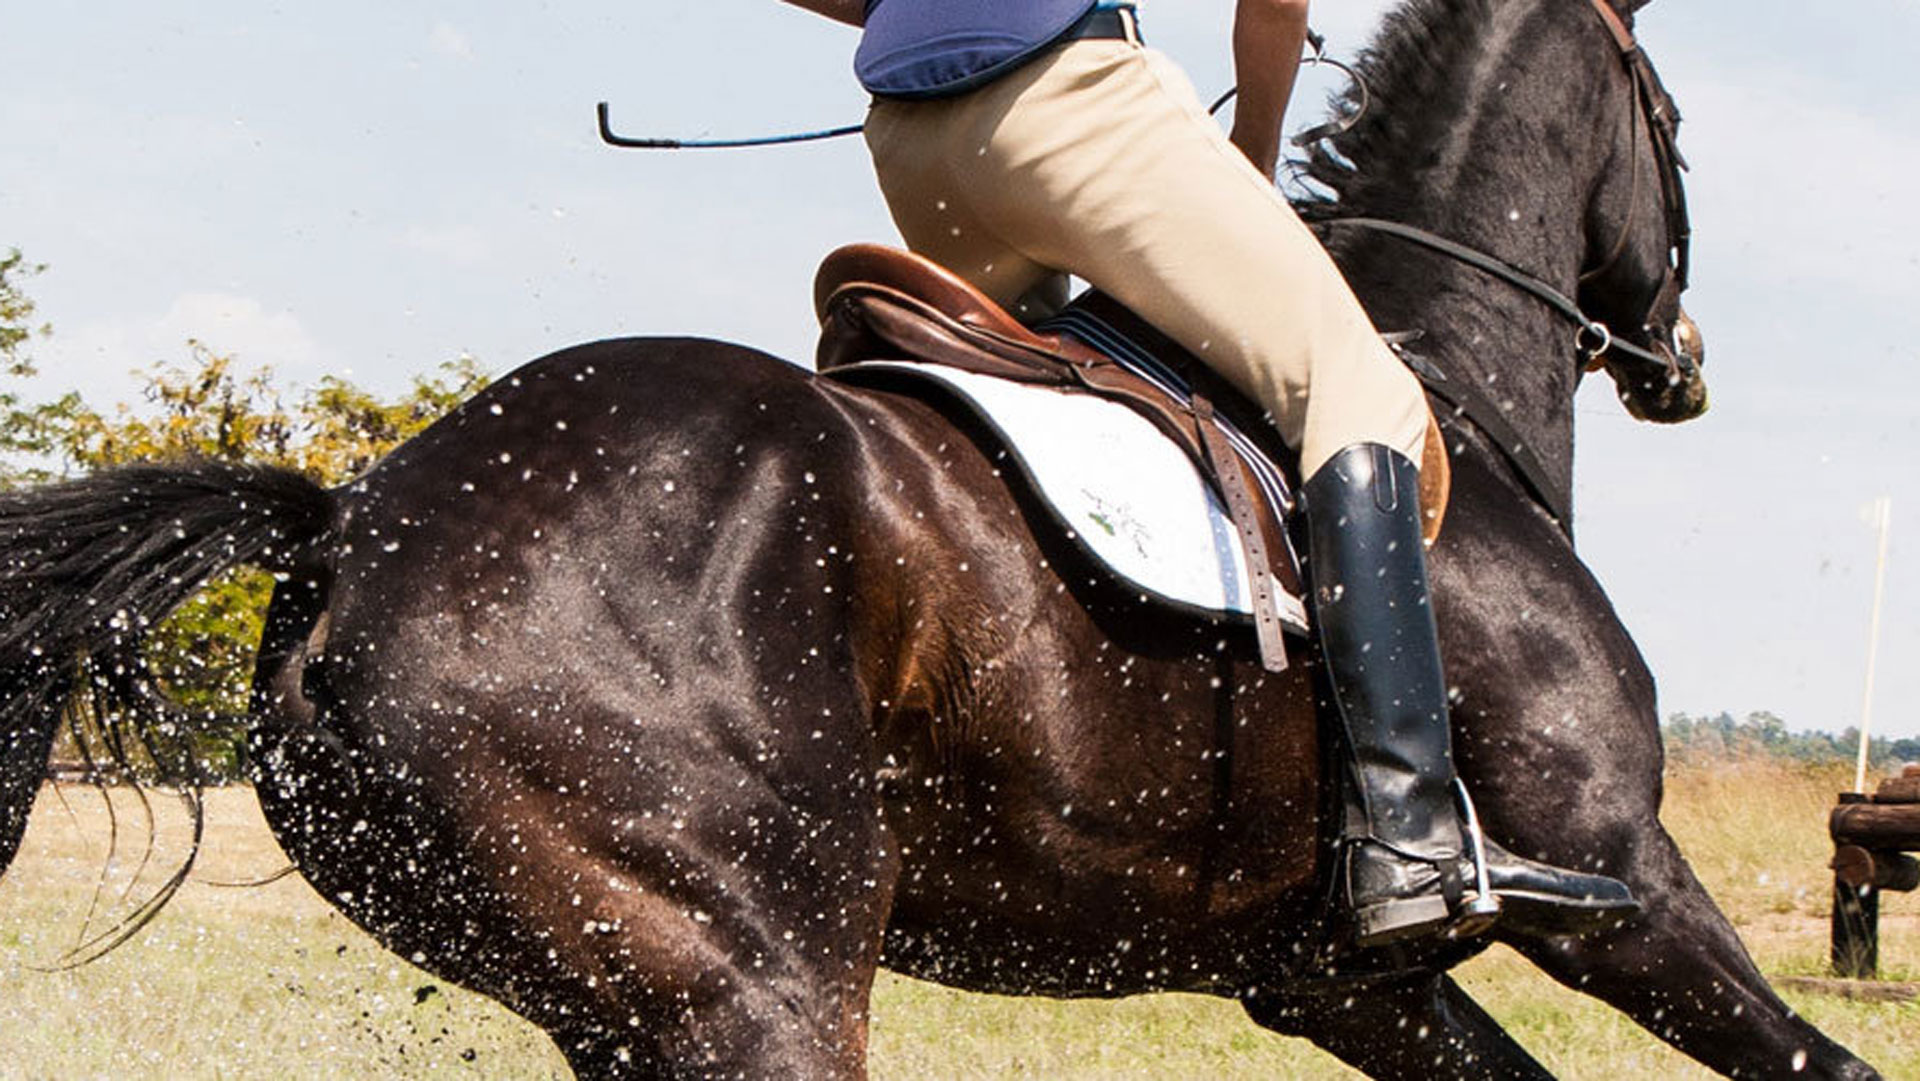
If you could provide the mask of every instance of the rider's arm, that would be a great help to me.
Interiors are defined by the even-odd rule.
[[[855,26],[863,25],[866,5],[864,0],[785,0],[787,2],[844,23]]]
[[[1278,166],[1283,117],[1292,90],[1308,28],[1308,0],[1237,0],[1233,36],[1233,53],[1238,91],[1231,139],[1264,175],[1271,177]]]

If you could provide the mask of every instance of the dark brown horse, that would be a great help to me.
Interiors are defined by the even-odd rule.
[[[516,371],[345,488],[326,492],[291,474],[213,466],[136,468],[0,499],[1,856],[11,858],[62,701],[78,687],[124,732],[166,738],[137,649],[144,628],[212,570],[248,560],[281,571],[258,672],[251,742],[263,805],[283,845],[322,894],[394,950],[505,1003],[548,1031],[583,1077],[860,1077],[871,979],[878,964],[957,986],[1011,993],[1106,997],[1173,988],[1237,997],[1260,1025],[1313,1040],[1376,1077],[1546,1075],[1445,973],[1482,943],[1430,944],[1390,957],[1323,959],[1330,829],[1311,656],[1281,677],[1262,672],[1249,628],[1162,609],[1109,582],[998,471],[991,448],[930,399],[834,384],[769,356],[708,340],[607,341],[567,350]],[[1662,762],[1651,675],[1568,539],[1478,422],[1452,420],[1452,517],[1431,562],[1451,675],[1460,763],[1492,834],[1515,851],[1627,879],[1646,912],[1598,939],[1515,944],[1560,981],[1610,1002],[1705,1064],[1738,1075],[1874,1076],[1776,999],[1658,821]],[[1336,210],[1423,225],[1524,268],[1619,326],[1637,327],[1669,265],[1660,173],[1620,55],[1586,0],[1416,0],[1393,18],[1365,68],[1377,103],[1318,172],[1341,195]],[[1458,384],[1497,385],[1506,420],[1562,484],[1570,477],[1576,365],[1567,324],[1533,298],[1389,234],[1343,232],[1334,247],[1385,330],[1424,329],[1419,347]],[[1630,409],[1663,420],[1699,412],[1701,388],[1615,367]]]

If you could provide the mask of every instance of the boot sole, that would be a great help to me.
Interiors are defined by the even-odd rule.
[[[1569,937],[1612,931],[1641,913],[1641,905],[1630,899],[1577,899],[1564,896],[1523,891],[1496,891],[1502,902],[1501,926],[1532,937]]]

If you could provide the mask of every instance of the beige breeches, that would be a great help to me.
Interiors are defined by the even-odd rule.
[[[1419,384],[1382,341],[1328,255],[1276,190],[1221,133],[1178,68],[1153,51],[1119,41],[1089,40],[1063,45],[982,89],[954,99],[875,103],[865,128],[882,189],[907,245],[953,270],[1029,321],[1064,300],[1067,271],[1113,296],[1198,356],[1266,408],[1308,478],[1338,450],[1361,441],[1386,444],[1420,464],[1430,420]]]

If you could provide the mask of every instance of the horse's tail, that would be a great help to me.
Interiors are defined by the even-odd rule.
[[[283,469],[203,461],[173,465],[139,465],[108,470],[74,481],[0,494],[0,872],[12,861],[47,763],[49,749],[70,700],[83,701],[100,733],[105,752],[121,769],[132,769],[142,757],[196,776],[181,710],[166,699],[143,648],[150,629],[214,575],[244,563],[291,572],[317,550],[332,529],[334,497],[305,476]]]

